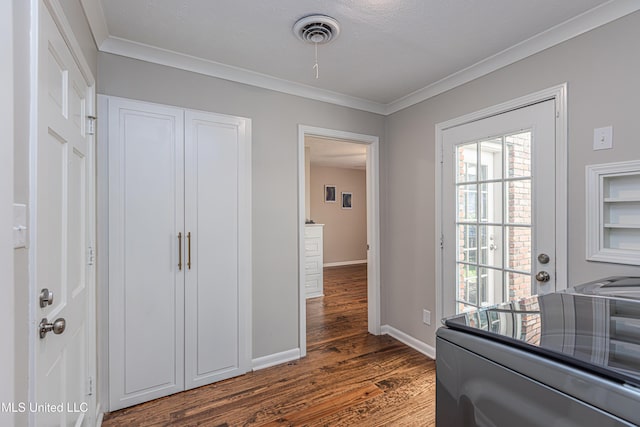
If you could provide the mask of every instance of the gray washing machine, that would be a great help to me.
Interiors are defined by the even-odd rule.
[[[640,426],[640,278],[614,277],[592,282],[564,291],[485,308],[448,318],[437,332],[436,347],[437,352],[436,421],[438,427],[481,426],[529,427],[575,426],[579,427]]]

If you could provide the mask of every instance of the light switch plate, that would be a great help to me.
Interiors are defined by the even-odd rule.
[[[613,143],[612,138],[613,134],[612,125],[607,127],[597,128],[594,131],[593,150],[598,150],[611,149]]]
[[[25,204],[13,204],[13,214],[14,218],[13,225],[13,237],[14,249],[21,248],[25,248],[27,243],[27,208]]]

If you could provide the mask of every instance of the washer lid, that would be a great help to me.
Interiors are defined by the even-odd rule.
[[[594,289],[606,289],[607,286],[591,287],[576,291],[578,287],[568,291],[543,295],[460,314],[444,320],[445,326],[504,342],[572,364],[618,381],[640,387],[640,300],[633,298],[603,296],[603,292],[595,293]],[[623,286],[627,295],[640,293],[640,285],[632,286],[630,281],[618,281],[618,286],[609,286],[617,292]],[[615,281],[601,281],[606,285]],[[577,293],[588,291],[594,294]]]

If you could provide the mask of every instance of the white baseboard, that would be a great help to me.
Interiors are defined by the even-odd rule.
[[[365,259],[363,260],[343,261],[339,262],[325,263],[324,262],[323,267],[331,267],[344,266],[362,264],[366,264],[367,260]]]
[[[252,360],[252,367],[253,371],[262,369],[300,359],[300,348],[296,348],[290,350],[261,357]]]
[[[436,352],[435,348],[389,325],[381,325],[381,334],[387,334],[410,347],[431,358],[434,359],[436,358]]]

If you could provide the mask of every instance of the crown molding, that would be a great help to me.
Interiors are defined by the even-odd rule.
[[[414,92],[389,103],[384,104],[306,85],[216,62],[115,37],[109,35],[107,26],[100,0],[81,0],[86,15],[97,46],[100,51],[194,72],[201,74],[315,100],[383,115],[392,114],[476,79],[504,67],[634,12],[640,10],[640,0],[612,0],[570,19],[528,39]]]
[[[634,12],[640,9],[640,2],[636,0],[610,0],[610,1],[587,11],[549,29],[451,75],[386,105],[386,115],[391,114],[440,94],[485,75],[568,40]]]
[[[334,92],[305,85],[236,67],[152,46],[110,36],[100,45],[100,51],[194,72],[205,75],[302,97],[379,114],[386,114],[385,106],[382,104]]]
[[[103,8],[100,0],[81,0],[81,4],[90,27],[96,46],[99,48],[107,37],[109,37],[109,33]]]

